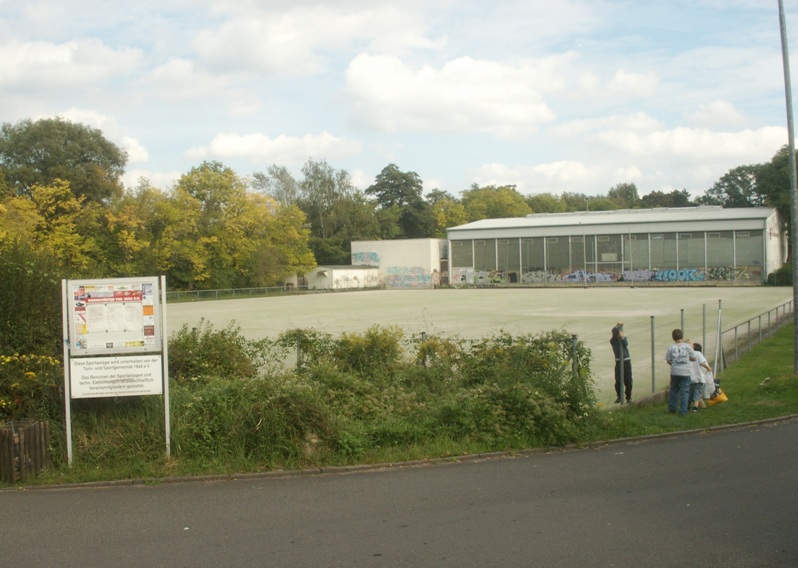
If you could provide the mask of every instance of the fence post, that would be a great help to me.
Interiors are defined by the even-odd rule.
[[[651,371],[652,393],[656,393],[655,380],[655,320],[655,316],[650,316],[651,336]]]
[[[578,376],[578,372],[577,351],[577,335],[572,333],[571,340],[571,346],[572,366],[572,370],[575,380]]]
[[[296,341],[296,356],[297,374],[301,373],[302,365],[302,357],[301,338],[298,334]]]
[[[734,339],[735,357],[735,361],[739,360],[738,341],[738,326],[735,326],[734,331]]]

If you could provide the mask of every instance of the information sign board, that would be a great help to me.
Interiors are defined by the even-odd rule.
[[[70,353],[72,357],[102,354],[153,352],[161,351],[159,305],[159,287],[157,277],[138,277],[99,280],[69,281],[67,304],[70,329]]]

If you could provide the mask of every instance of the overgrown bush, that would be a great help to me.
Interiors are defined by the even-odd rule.
[[[0,279],[4,284],[0,288],[0,354],[9,355],[17,353],[40,354],[46,356],[58,356],[61,352],[62,339],[61,302],[61,278],[66,277],[63,268],[55,257],[35,252],[32,247],[23,243],[0,243]]]
[[[257,342],[252,342],[243,337],[238,326],[232,321],[226,328],[217,330],[203,318],[196,327],[190,328],[184,324],[168,341],[170,378],[179,383],[196,381],[206,382],[216,378],[230,379],[255,378],[258,370],[258,353]]]
[[[564,331],[514,337],[502,331],[494,337],[475,339],[427,337],[404,338],[400,328],[374,326],[362,334],[347,333],[338,338],[311,330],[290,330],[274,340],[247,341],[234,323],[219,331],[203,320],[196,328],[183,327],[169,338],[171,454],[175,464],[190,471],[237,471],[379,460],[453,445],[478,451],[566,444],[580,439],[597,414],[589,368],[590,352]],[[162,400],[159,396],[73,401],[73,435],[78,458],[142,473],[164,465]],[[23,358],[0,360],[0,405],[26,414],[60,420],[60,367],[54,359]]]
[[[63,414],[63,368],[59,359],[48,355],[14,355],[0,355],[0,421],[25,419],[46,420],[59,419]]]
[[[780,286],[792,286],[792,262],[787,262],[783,266],[772,273],[768,274],[766,283],[769,285]]]

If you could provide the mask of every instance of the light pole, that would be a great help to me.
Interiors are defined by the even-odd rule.
[[[788,126],[790,193],[791,198],[790,253],[792,264],[793,306],[793,315],[798,301],[798,259],[795,255],[798,251],[798,232],[796,228],[798,222],[796,218],[798,210],[796,184],[795,142],[793,116],[790,69],[786,30],[786,22],[782,0],[778,0],[780,31],[781,38]],[[794,326],[794,372],[798,374],[798,326]]]

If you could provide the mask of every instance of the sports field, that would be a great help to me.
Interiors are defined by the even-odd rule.
[[[738,287],[664,288],[642,287],[573,288],[390,290],[336,292],[289,296],[168,304],[167,327],[173,332],[185,324],[192,328],[203,318],[217,328],[224,328],[232,321],[240,327],[243,335],[251,339],[272,338],[289,329],[312,329],[337,335],[343,332],[361,332],[374,325],[402,327],[407,337],[421,334],[472,338],[489,336],[502,330],[513,335],[531,334],[556,329],[577,335],[593,352],[592,366],[599,403],[610,404],[614,399],[613,356],[609,341],[611,328],[617,322],[624,322],[633,364],[634,389],[633,399],[639,399],[652,393],[652,357],[655,364],[653,371],[657,391],[668,385],[669,370],[663,359],[672,329],[680,327],[683,312],[686,336],[700,343],[706,335],[705,355],[712,364],[715,354],[715,338],[720,305],[723,330],[792,300],[792,289],[785,287]],[[654,324],[654,344],[652,353],[652,315]]]

